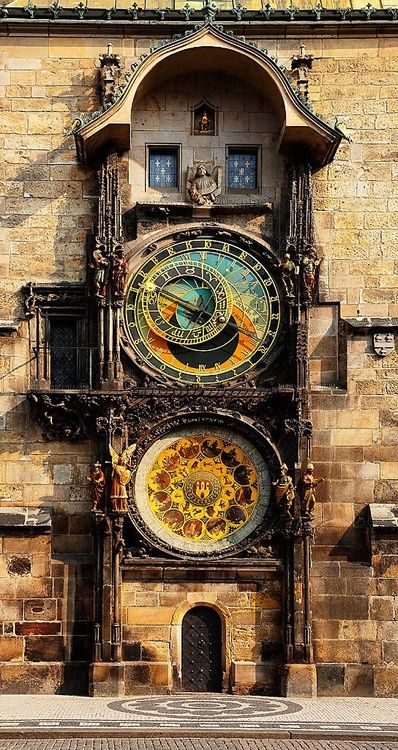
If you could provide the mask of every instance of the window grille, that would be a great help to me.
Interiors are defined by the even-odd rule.
[[[257,188],[257,153],[252,152],[236,151],[230,150],[228,156],[228,189],[252,190]]]
[[[178,162],[177,151],[154,149],[149,149],[149,186],[158,189],[164,188],[168,189],[173,188],[178,188]]]

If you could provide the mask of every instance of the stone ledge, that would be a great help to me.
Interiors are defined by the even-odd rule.
[[[344,322],[350,327],[355,330],[362,329],[392,329],[398,328],[398,317],[367,317],[360,316],[353,318],[343,318]]]
[[[27,528],[47,529],[52,527],[51,508],[46,507],[36,508],[21,506],[15,506],[13,507],[6,507],[0,508],[0,527]]]
[[[398,504],[385,504],[373,503],[368,506],[369,510],[371,526],[375,529],[379,530],[386,529],[396,529],[398,532]]]
[[[17,332],[20,323],[13,320],[6,320],[0,319],[0,336],[9,336]]]

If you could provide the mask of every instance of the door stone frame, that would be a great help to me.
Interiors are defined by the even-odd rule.
[[[226,608],[216,600],[216,595],[206,594],[201,593],[196,596],[193,594],[188,594],[189,599],[178,605],[173,615],[171,624],[170,653],[172,672],[173,691],[182,692],[182,623],[185,616],[191,609],[198,607],[207,607],[214,610],[220,618],[221,626],[221,658],[222,680],[222,692],[229,692],[231,681],[232,647],[232,631],[230,614]]]

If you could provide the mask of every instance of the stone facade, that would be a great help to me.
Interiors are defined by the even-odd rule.
[[[393,529],[374,529],[367,505],[375,503],[397,505],[398,477],[398,168],[396,163],[398,47],[393,29],[376,33],[371,25],[359,36],[351,29],[339,35],[323,29],[309,33],[305,25],[285,35],[271,27],[245,28],[246,40],[259,43],[287,67],[303,42],[313,59],[309,88],[310,100],[321,117],[336,123],[346,136],[330,164],[313,175],[315,233],[319,257],[319,298],[309,313],[309,335],[312,436],[311,458],[324,482],[317,490],[311,575],[314,661],[317,669],[318,695],[398,695],[398,553]],[[94,607],[94,564],[88,477],[90,462],[98,458],[95,442],[45,441],[26,400],[34,372],[34,318],[26,319],[21,288],[28,284],[86,282],[86,249],[96,233],[98,184],[95,165],[78,164],[73,138],[63,135],[78,113],[98,110],[98,61],[110,28],[80,36],[75,27],[59,36],[51,27],[48,35],[26,24],[23,35],[14,28],[1,42],[0,105],[2,249],[0,254],[1,298],[0,462],[0,615],[1,691],[87,692],[88,666],[92,658]],[[282,659],[282,568],[267,569],[253,580],[211,578],[183,580],[143,576],[127,565],[122,586],[123,676],[111,681],[109,664],[102,669],[110,694],[124,690],[128,694],[174,690],[180,624],[190,605],[216,608],[224,622],[223,688],[239,692],[279,692]],[[223,216],[220,221],[267,240],[280,250],[284,233],[283,188],[286,160],[277,150],[276,113],[267,100],[229,72],[227,61],[222,74],[196,73],[158,83],[135,105],[131,154],[124,154],[123,210],[127,213],[135,203],[154,203],[156,191],[146,190],[146,145],[178,143],[182,149],[181,178],[195,161],[214,161],[224,168],[227,145],[262,145],[260,186],[252,213]],[[151,32],[112,26],[112,39],[126,69],[170,33],[159,22]],[[219,135],[195,145],[189,132],[192,106],[205,97],[219,106]],[[394,351],[384,358],[374,352],[373,333],[395,329]],[[51,508],[51,526],[30,525],[29,514],[41,508]],[[138,221],[138,237],[158,232],[163,224],[146,216]],[[183,188],[173,200],[186,201]],[[18,324],[16,333],[7,328],[11,320]],[[266,213],[256,210],[263,203],[269,204]],[[220,206],[226,201],[225,179]]]

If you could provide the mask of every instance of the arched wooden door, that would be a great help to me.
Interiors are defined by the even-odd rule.
[[[221,692],[222,686],[222,633],[220,616],[212,609],[204,606],[199,606],[193,608],[186,613],[182,623],[182,689],[188,692]]]

